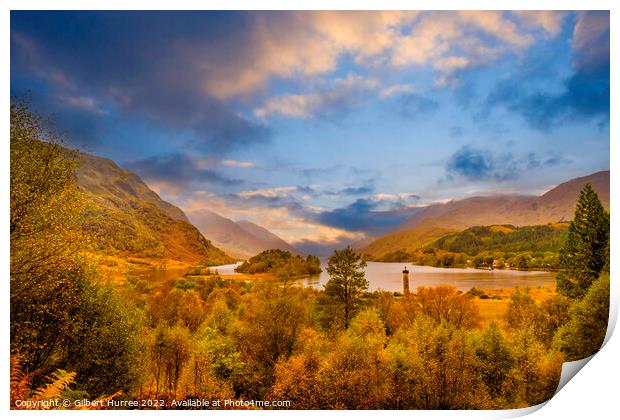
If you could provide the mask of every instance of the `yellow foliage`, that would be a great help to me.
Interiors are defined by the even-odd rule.
[[[58,370],[49,378],[53,381],[46,385],[37,389],[34,393],[34,398],[37,400],[54,400],[61,397],[62,394],[74,380],[76,376],[76,372],[67,372],[63,370]]]
[[[500,233],[504,233],[507,234],[513,232],[514,230],[513,228],[503,225],[494,225],[489,227],[492,232]]]

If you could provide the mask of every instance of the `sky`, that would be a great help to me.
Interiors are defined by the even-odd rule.
[[[423,205],[476,195],[505,194],[539,194],[571,178],[609,169],[609,12],[498,11],[400,12],[55,12],[11,11],[11,94],[28,100],[36,111],[53,119],[70,146],[107,158],[136,173],[163,198],[181,207],[195,224],[209,210],[234,220],[251,220],[307,252],[354,242],[389,231]]]

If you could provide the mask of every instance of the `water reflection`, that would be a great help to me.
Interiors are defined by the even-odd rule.
[[[495,270],[448,268],[439,268],[406,264],[409,269],[410,287],[412,291],[420,286],[435,287],[441,285],[451,285],[462,291],[467,291],[472,287],[494,289],[517,287],[527,287],[550,286],[555,284],[556,273],[536,271]],[[389,263],[369,262],[366,268],[366,277],[369,282],[369,290],[402,291],[402,271],[405,265],[401,263]],[[322,289],[329,279],[324,262],[321,267],[323,271],[320,275],[310,276],[296,279],[296,283],[300,285]],[[234,268],[239,264],[232,264],[210,268],[217,269],[220,274],[235,274]]]

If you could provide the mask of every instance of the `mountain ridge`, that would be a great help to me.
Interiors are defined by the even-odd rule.
[[[515,226],[540,225],[570,220],[581,190],[586,183],[591,183],[606,208],[609,209],[609,171],[601,171],[588,175],[575,178],[557,185],[540,196],[512,195],[473,197],[428,206],[403,222],[394,231],[376,239],[361,251],[375,257],[403,249],[411,251],[444,235],[457,232],[473,226],[510,224]]]
[[[246,259],[269,249],[279,249],[290,252],[296,255],[306,255],[302,251],[298,250],[270,231],[252,222],[246,220],[237,222],[211,211],[205,210],[202,211],[190,213],[191,219],[201,232],[211,239],[217,247],[225,250],[234,257],[242,259]]]
[[[190,221],[181,209],[163,200],[143,182],[138,175],[117,165],[112,160],[80,152],[77,155],[76,179],[78,186],[84,195],[87,205],[84,217],[83,229],[92,238],[91,249],[96,254],[125,258],[139,258],[176,261],[185,264],[221,265],[235,261],[212,244]]]

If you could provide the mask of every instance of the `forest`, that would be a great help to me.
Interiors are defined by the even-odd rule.
[[[528,269],[556,270],[560,269],[559,254],[564,242],[569,223],[560,223],[537,226],[527,226],[517,227],[510,225],[475,226],[456,233],[447,235],[413,252],[402,250],[388,253],[375,260],[383,262],[414,262],[419,265],[423,265],[439,267],[462,267],[530,270]]]
[[[236,269],[237,272],[254,274],[257,273],[269,273],[281,278],[283,281],[291,277],[297,277],[307,275],[321,274],[320,261],[316,256],[308,255],[305,259],[298,255],[292,255],[289,251],[285,251],[277,249],[271,249],[262,252],[239,265]]]
[[[106,409],[108,402],[137,402],[137,408],[193,408],[192,400],[288,401],[291,409],[492,409],[526,407],[546,401],[554,394],[563,362],[587,357],[599,350],[606,332],[609,307],[609,217],[592,188],[585,186],[558,254],[557,294],[542,301],[524,288],[512,292],[504,319],[489,322],[481,317],[475,297],[448,285],[435,288],[419,288],[411,293],[369,292],[363,257],[350,247],[333,252],[325,269],[331,278],[323,290],[297,286],[286,281],[296,275],[317,269],[318,261],[271,250],[251,259],[240,271],[272,273],[252,281],[231,280],[203,267],[156,283],[128,275],[115,284],[106,280],[104,271],[84,248],[91,240],[84,226],[85,200],[75,183],[75,157],[59,144],[61,137],[23,103],[11,104],[11,213],[10,225],[11,273],[10,278],[11,408],[24,408],[24,400],[41,408],[81,408],[75,404],[64,407],[53,402],[86,398]]]

